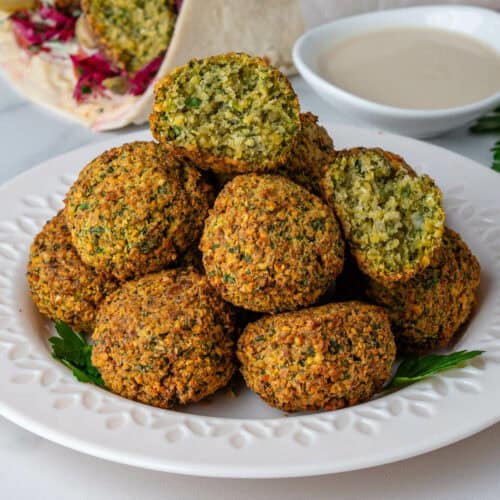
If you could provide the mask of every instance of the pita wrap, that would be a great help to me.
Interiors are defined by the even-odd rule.
[[[116,129],[131,124],[141,124],[147,121],[152,107],[154,81],[165,75],[174,68],[192,59],[233,51],[243,52],[268,58],[271,63],[288,75],[295,74],[291,52],[294,41],[304,32],[304,24],[299,0],[184,0],[178,16],[171,42],[156,77],[141,96],[111,94],[78,102],[74,99],[73,94],[77,80],[69,56],[79,51],[78,43],[74,40],[62,43],[49,44],[51,51],[32,54],[19,47],[6,14],[0,20],[0,67],[6,79],[24,96],[66,117],[80,122],[98,131]]]

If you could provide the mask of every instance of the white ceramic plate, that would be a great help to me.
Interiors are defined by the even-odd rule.
[[[456,349],[483,349],[488,352],[462,369],[452,371],[358,406],[334,412],[287,416],[268,407],[247,390],[234,399],[223,392],[208,402],[175,411],[160,410],[123,399],[97,387],[77,382],[66,368],[51,358],[47,342],[52,327],[33,307],[26,284],[25,271],[30,243],[45,221],[54,215],[62,205],[63,196],[83,165],[107,148],[129,141],[149,138],[149,132],[137,133],[83,148],[44,163],[0,187],[0,414],[33,432],[60,444],[99,457],[140,467],[186,474],[233,477],[275,477],[312,475],[357,469],[399,460],[435,449],[468,436],[500,420],[498,385],[500,376],[500,176],[469,160],[442,149],[409,139],[380,132],[342,126],[330,126],[337,147],[380,146],[403,155],[416,170],[431,173],[443,190],[449,225],[461,233],[479,259],[482,271],[479,305]]]

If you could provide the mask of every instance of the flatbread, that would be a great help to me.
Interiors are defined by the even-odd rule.
[[[211,55],[233,51],[266,57],[285,74],[290,75],[296,72],[292,60],[292,48],[295,41],[304,31],[304,24],[299,0],[210,0],[186,0],[183,5],[172,42],[165,60],[165,69],[170,70],[185,63],[192,58],[203,58]]]
[[[156,79],[160,78],[176,67],[192,59],[233,51],[238,51],[265,57],[287,75],[295,73],[291,54],[293,43],[304,32],[304,24],[299,0],[184,0],[176,25],[172,40]],[[32,57],[16,45],[13,34],[5,20],[0,19],[0,69],[13,86],[24,96],[66,117],[83,123],[98,131],[117,129],[133,123],[141,124],[147,121],[152,107],[154,84],[150,85],[142,96],[120,96],[77,104],[72,96],[76,81],[71,65],[49,60],[46,55]]]

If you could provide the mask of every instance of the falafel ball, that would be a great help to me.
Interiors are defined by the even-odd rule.
[[[476,302],[476,291],[480,282],[480,266],[476,258],[458,234],[447,227],[443,237],[443,244],[430,265],[424,271],[406,283],[383,284],[370,279],[367,288],[367,294],[369,298],[382,306],[388,311],[399,352],[406,353],[425,353],[434,349],[448,347],[459,329],[469,317]]]
[[[212,188],[187,160],[177,158],[163,150],[156,142],[133,142],[107,151],[85,166],[65,199],[67,221],[72,235],[73,243],[83,261],[101,271],[110,273],[122,280],[157,271],[176,260],[180,254],[199,238],[213,196]]]
[[[210,282],[224,299],[238,306],[257,312],[278,312],[297,309],[314,303],[326,290],[343,268],[344,245],[338,224],[332,211],[317,197],[283,176],[249,174],[235,177],[219,194],[206,222],[200,244],[204,266]]]
[[[230,307],[217,296],[204,277],[191,269],[174,269],[149,275],[126,283],[106,299],[99,310],[93,335],[92,363],[100,372],[107,388],[120,395],[143,403],[163,408],[196,402],[213,393],[227,384],[235,370],[234,345],[231,337],[234,327],[234,316]]]
[[[153,110],[150,120],[150,126],[153,136],[167,148],[184,154],[189,157],[201,168],[220,173],[239,173],[273,171],[287,161],[294,146],[300,129],[300,113],[298,99],[286,77],[263,59],[240,53],[229,53],[198,60],[194,59],[184,66],[178,68],[156,83]]]
[[[280,168],[279,173],[289,178],[315,194],[320,194],[320,183],[322,176],[324,167],[333,160],[335,153],[332,139],[327,132],[325,128],[318,124],[318,117],[311,113],[307,112],[300,115],[301,123],[301,128],[297,142],[294,147],[288,161]]]
[[[27,273],[28,282],[32,298],[39,311],[44,315],[55,321],[64,321],[77,331],[84,333],[90,333],[93,328],[97,307],[106,296],[117,288],[117,283],[112,279],[99,274],[93,269],[84,264],[73,247],[63,211],[61,211],[47,223],[35,238],[31,247]]]
[[[166,51],[169,45],[174,30],[176,19],[176,13],[173,0],[82,0],[81,5],[88,26],[107,57],[119,68],[131,74],[135,74],[146,65]]]
[[[374,279],[385,282],[407,281],[429,265],[434,254],[441,245],[444,228],[445,214],[442,205],[442,193],[431,178],[426,175],[417,176],[410,166],[399,156],[381,149],[354,148],[337,152],[334,161],[326,167],[321,184],[322,196],[334,210],[338,217],[351,252],[361,270]]]
[[[359,302],[330,303],[323,306],[265,317],[247,326],[238,341],[237,356],[241,363],[241,371],[248,386],[270,405],[287,412],[308,410],[337,409],[367,401],[382,388],[390,375],[392,363],[395,359],[396,350],[388,316],[382,308]]]

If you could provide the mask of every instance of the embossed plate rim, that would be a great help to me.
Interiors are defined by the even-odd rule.
[[[472,161],[437,147],[391,134],[338,125],[326,127],[340,146],[379,145],[404,155],[419,170],[424,169],[436,177],[445,192],[445,204],[451,214],[451,226],[466,234],[465,238],[480,257],[484,272],[482,306],[468,326],[469,334],[458,342],[460,348],[487,347],[488,354],[460,371],[450,372],[356,407],[311,415],[273,418],[224,418],[160,410],[126,400],[95,387],[76,382],[65,368],[50,358],[39,332],[48,326],[33,310],[24,279],[24,268],[30,241],[46,219],[55,213],[71,180],[84,163],[105,149],[128,141],[149,139],[149,132],[133,133],[84,147],[43,163],[0,187],[0,414],[31,431],[65,446],[106,459],[146,468],[188,474],[225,477],[276,477],[313,475],[357,469],[399,460],[444,446],[479,431],[500,420],[500,405],[495,402],[495,381],[500,375],[500,234],[499,219],[500,201],[495,194],[500,188],[500,177]]]

